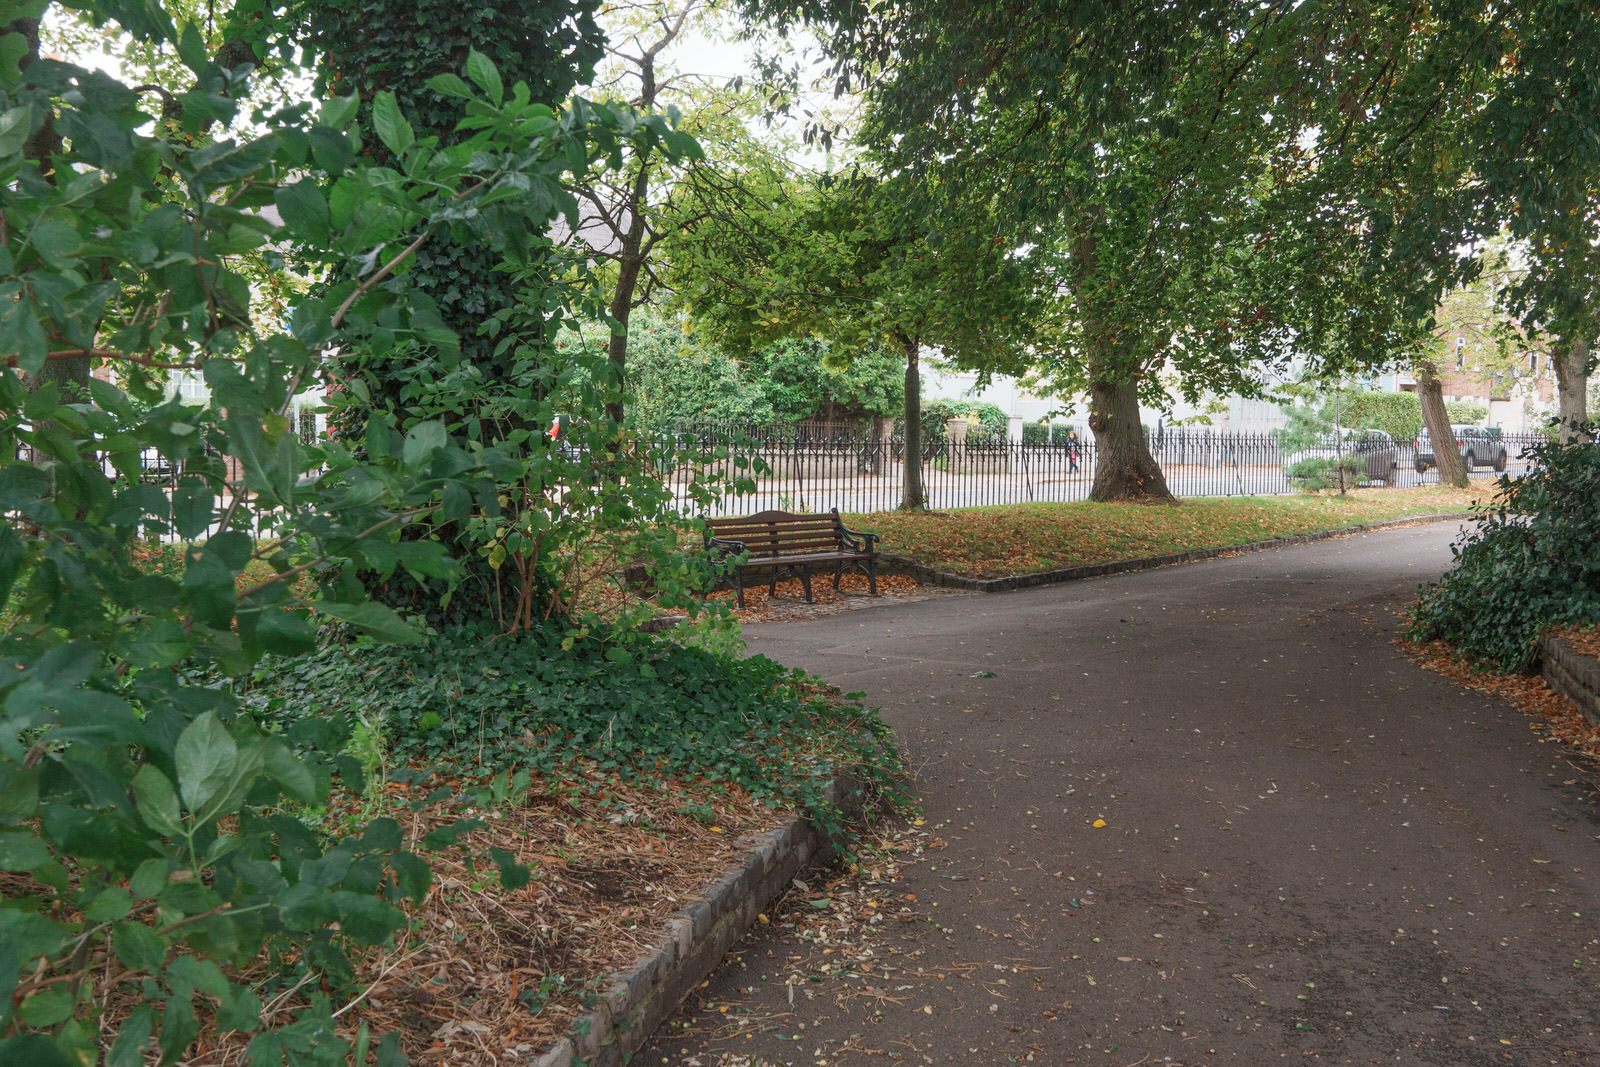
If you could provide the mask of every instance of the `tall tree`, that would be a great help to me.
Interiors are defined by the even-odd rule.
[[[978,229],[933,230],[905,196],[906,183],[861,176],[806,180],[790,178],[784,162],[772,160],[763,176],[750,169],[743,177],[744,188],[759,195],[741,195],[703,213],[690,225],[683,253],[674,259],[671,282],[695,310],[697,319],[725,343],[740,350],[790,336],[821,338],[842,353],[859,353],[881,343],[904,360],[905,487],[902,508],[924,508],[920,406],[922,350],[933,346],[961,362],[995,365],[1017,351],[1031,318],[1025,303],[1033,287],[1021,281],[1026,264]],[[988,280],[979,287],[967,283],[975,276]]]
[[[438,75],[457,75],[474,52],[487,59],[507,83],[524,82],[535,103],[560,105],[577,86],[588,83],[603,52],[604,37],[594,17],[601,0],[509,0],[491,5],[464,4],[451,0],[302,0],[290,9],[290,17],[300,19],[315,61],[319,86],[339,95],[355,95],[361,102],[363,120],[371,122],[378,93],[392,93],[404,118],[420,133],[448,146],[469,135],[467,99],[459,93],[443,91],[430,81]],[[490,375],[504,370],[515,342],[504,333],[490,335],[484,328],[495,322],[526,339],[544,333],[542,317],[517,314],[527,295],[497,267],[500,249],[467,238],[420,249],[412,274],[419,289],[433,297],[446,325],[461,336],[464,356]],[[392,153],[380,142],[363,146],[377,162],[393,165]]]
[[[1324,5],[1187,0],[1161,6],[963,0],[937,5],[862,5],[843,0],[746,0],[750,8],[822,27],[842,83],[866,87],[873,118],[865,133],[890,168],[922,181],[939,175],[987,203],[1003,188],[1014,218],[1007,239],[1052,254],[1066,342],[1052,352],[1051,368],[1092,392],[1091,419],[1114,460],[1096,475],[1096,496],[1161,495],[1133,426],[1131,393],[1154,392],[1151,368],[1167,362],[1187,384],[1252,387],[1244,365],[1300,349],[1316,358],[1371,365],[1396,357],[1395,341],[1417,333],[1444,291],[1471,276],[1471,260],[1456,251],[1513,219],[1513,233],[1568,257],[1531,280],[1547,322],[1561,321],[1574,346],[1585,343],[1583,284],[1595,274],[1574,252],[1593,250],[1593,154],[1600,143],[1594,8],[1551,0],[1516,8],[1489,0]],[[1342,295],[1324,280],[1341,275],[1350,283]]]
[[[887,168],[927,199],[923,210],[989,214],[998,224],[995,236],[1018,257],[1033,260],[1032,278],[1052,305],[1035,354],[1062,395],[1088,391],[1098,456],[1093,497],[1102,500],[1171,496],[1149,453],[1138,414],[1140,398],[1164,401],[1156,371],[1172,367],[1195,388],[1259,390],[1237,351],[1242,343],[1286,355],[1285,337],[1239,306],[1229,284],[1241,242],[1249,239],[1250,192],[1269,169],[1268,149],[1283,138],[1271,115],[1293,72],[1277,51],[1264,48],[1295,16],[1294,6],[1188,2],[1156,6],[966,0],[948,5],[869,6],[773,1],[764,11],[824,20],[843,76],[868,81],[871,104],[864,134]]]

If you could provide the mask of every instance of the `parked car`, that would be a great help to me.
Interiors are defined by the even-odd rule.
[[[1491,466],[1496,471],[1506,471],[1508,462],[1508,452],[1497,431],[1473,425],[1453,424],[1451,428],[1457,448],[1464,459],[1468,472],[1481,465]],[[1419,438],[1416,456],[1415,469],[1420,474],[1437,465],[1436,455],[1427,430],[1424,428]]]
[[[1341,453],[1356,464],[1355,478],[1367,482],[1380,481],[1391,485],[1398,468],[1398,451],[1394,440],[1387,432],[1374,429],[1359,430],[1348,428],[1322,435],[1314,447],[1293,453],[1284,459],[1282,468],[1291,481],[1304,480],[1302,464],[1309,460],[1335,460]]]

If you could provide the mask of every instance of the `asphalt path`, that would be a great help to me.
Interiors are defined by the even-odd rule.
[[[1522,713],[1413,665],[1392,642],[1417,586],[1447,568],[1456,524],[1433,524],[1016,593],[949,598],[746,629],[751,649],[817,673],[880,706],[915,767],[927,827],[945,846],[907,868],[899,887],[917,916],[876,935],[883,977],[810,983],[797,998],[787,974],[816,965],[826,947],[777,926],[761,927],[634,1063],[713,1064],[847,1063],[1176,1065],[1299,1062],[1468,1065],[1600,1063],[1600,819],[1594,774],[1534,733]]]

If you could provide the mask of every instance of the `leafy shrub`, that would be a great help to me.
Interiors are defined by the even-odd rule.
[[[1422,428],[1422,413],[1418,395],[1410,392],[1393,393],[1374,391],[1356,390],[1341,393],[1337,405],[1331,400],[1322,405],[1321,416],[1331,424],[1334,420],[1337,407],[1339,423],[1343,426],[1362,429],[1373,428],[1385,431],[1397,441],[1414,441]]]
[[[170,98],[182,114],[160,122],[162,98],[61,61],[39,59],[20,77],[21,35],[0,33],[1,253],[9,291],[0,332],[0,665],[0,1064],[175,1063],[222,1031],[242,1035],[254,1064],[365,1063],[370,1034],[336,1012],[351,945],[380,945],[408,923],[400,904],[426,894],[431,873],[384,818],[342,837],[323,835],[284,812],[326,804],[335,774],[359,791],[361,762],[341,753],[349,734],[337,718],[296,718],[265,732],[227,687],[269,653],[289,659],[314,651],[313,612],[393,642],[418,636],[406,618],[369,598],[363,576],[449,581],[462,569],[437,540],[400,540],[399,530],[431,516],[468,533],[470,550],[513,569],[538,565],[552,513],[513,494],[560,500],[568,529],[632,524],[662,501],[658,485],[628,499],[562,474],[591,463],[535,439],[567,385],[543,348],[507,350],[539,394],[487,397],[531,406],[462,417],[461,397],[487,395],[433,302],[412,288],[415,251],[468,234],[503,250],[507,274],[536,274],[526,236],[544,232],[565,197],[559,175],[626,136],[660,139],[666,120],[596,109],[582,125],[531,103],[476,52],[466,58],[473,86],[451,74],[430,81],[474,110],[466,141],[447,150],[415,134],[388,92],[373,96],[373,130],[354,129],[358,97],[292,105],[263,118],[271,132],[226,139],[248,70],[220,71],[193,30],[179,35],[160,5],[111,5],[172,46],[205,90]],[[300,388],[332,362],[354,394],[364,387],[356,362],[404,353],[395,375],[411,411],[402,425],[373,410],[361,441],[301,442],[288,417]],[[171,400],[146,409],[123,388],[95,378],[64,391],[44,369],[87,362],[110,352],[136,392],[142,364],[201,368],[217,403],[199,410]],[[305,263],[351,272],[325,291],[302,294],[259,335],[248,312],[255,296],[239,261],[289,248]],[[538,286],[537,342],[563,320],[563,287]],[[170,489],[139,481],[140,459],[153,448],[181,472]],[[262,1010],[290,986],[313,991],[297,1008]],[[400,169],[376,167],[358,151],[380,140]],[[178,556],[146,550],[146,535],[186,540]],[[502,413],[524,424],[516,437],[485,426]],[[272,966],[265,983],[234,968],[256,959]],[[28,141],[47,115],[66,136]],[[394,1042],[382,1042],[378,1062],[396,1063]]]
[[[576,634],[553,627],[510,643],[482,624],[442,627],[419,643],[403,646],[331,647],[278,673],[251,698],[269,723],[287,723],[356,713],[381,719],[384,736],[400,760],[450,763],[487,774],[513,767],[535,767],[549,774],[578,757],[592,758],[600,769],[633,778],[704,777],[745,786],[755,795],[811,812],[822,810],[822,788],[840,765],[858,765],[887,785],[896,767],[884,724],[854,701],[834,702],[809,678],[763,657],[733,658],[665,636]]]
[[[1308,492],[1336,489],[1341,491],[1359,484],[1365,477],[1365,464],[1363,459],[1358,455],[1307,457],[1285,467],[1285,474],[1293,488]]]
[[[1425,587],[1413,615],[1409,633],[1415,640],[1442,639],[1454,645],[1472,659],[1504,671],[1524,671],[1535,660],[1537,635],[1550,626],[1600,621],[1600,466],[1600,447],[1576,441],[1568,444],[1542,443],[1532,447],[1530,472],[1522,479],[1501,478],[1499,496],[1481,511],[1477,527],[1453,548],[1455,566],[1441,579]]]
[[[948,435],[947,422],[954,418],[976,419],[978,423],[969,428],[966,440],[968,447],[979,448],[1007,441],[1009,420],[1004,411],[995,404],[970,400],[924,399],[922,406],[922,424],[925,448],[943,442]]]
[[[1071,443],[1081,444],[1081,434],[1076,442],[1069,441],[1068,434],[1076,428],[1066,424],[1042,422],[1023,423],[1023,443],[1028,446],[1065,448]]]
[[[1488,415],[1488,409],[1484,406],[1471,401],[1446,401],[1445,405],[1448,421],[1452,424],[1464,424],[1475,425],[1484,421]]]

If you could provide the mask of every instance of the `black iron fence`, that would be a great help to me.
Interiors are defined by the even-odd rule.
[[[764,510],[871,512],[894,509],[904,501],[907,466],[904,440],[886,420],[875,423],[793,423],[759,427],[730,422],[682,424],[664,437],[660,473],[686,511],[705,512],[690,488],[697,482],[733,486],[708,513],[730,516]],[[1066,502],[1088,498],[1098,455],[1092,435],[1079,441],[1052,434],[1034,436],[1032,443],[982,435],[961,441],[945,436],[925,443],[920,464],[926,506],[937,510],[1031,502]],[[1181,497],[1285,494],[1294,490],[1283,470],[1286,460],[1273,433],[1227,433],[1206,429],[1170,428],[1148,435],[1147,442],[1171,492]],[[1379,459],[1367,456],[1361,484],[1406,487],[1438,483],[1437,469],[1419,461],[1415,443],[1403,443]],[[228,465],[214,454],[190,461],[183,470],[152,448],[141,453],[139,481],[172,490],[183,479],[205,478],[216,485],[228,481]],[[1525,473],[1524,450],[1543,438],[1542,434],[1503,434],[1507,474]],[[1498,476],[1491,459],[1480,458],[1475,478]],[[302,424],[295,429],[312,439],[320,427]],[[106,463],[106,475],[119,480],[124,476]],[[152,531],[152,537],[175,538],[169,531]]]
[[[893,509],[903,502],[907,467],[903,437],[882,423],[874,425],[815,424],[749,425],[727,422],[686,424],[674,428],[665,476],[679,498],[688,501],[688,485],[708,476],[742,484],[716,508],[717,514],[740,514],[766,509],[868,512]],[[1026,502],[1064,502],[1088,498],[1098,454],[1091,435],[1075,442],[1055,434],[1017,442],[986,435],[961,441],[948,437],[924,443],[920,465],[926,505],[935,510]],[[1284,470],[1286,459],[1275,433],[1229,433],[1209,429],[1169,428],[1146,435],[1148,446],[1171,491],[1180,497],[1284,494],[1294,491]],[[1400,487],[1437,484],[1437,469],[1419,462],[1414,441],[1362,455],[1361,484]],[[1504,435],[1508,473],[1522,473],[1522,451],[1542,435]],[[1487,461],[1471,473],[1479,479],[1500,473]]]

